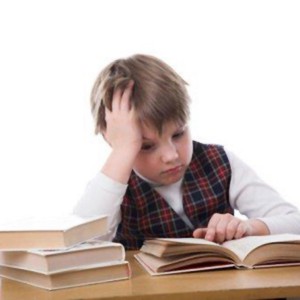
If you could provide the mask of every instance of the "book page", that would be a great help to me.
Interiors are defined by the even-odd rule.
[[[68,215],[58,216],[46,216],[30,217],[5,223],[0,225],[0,231],[4,232],[7,231],[33,231],[38,230],[43,231],[66,230],[71,228],[100,218],[104,218],[106,216],[100,216],[93,218],[82,218],[73,214]]]
[[[109,249],[116,248],[121,248],[121,251],[124,252],[124,256],[125,254],[125,250],[123,245],[118,243],[106,241],[102,241],[97,239],[93,239],[64,249],[45,249],[47,250],[39,249],[33,249],[27,250],[27,252],[32,253],[33,253],[44,256],[50,255],[54,255],[62,253],[68,253],[80,251],[83,251],[87,249],[106,248],[111,248]]]
[[[229,249],[238,255],[238,257],[242,260],[244,260],[247,255],[252,251],[260,246],[272,243],[287,242],[296,241],[300,243],[300,235],[290,234],[278,234],[278,235],[256,236],[251,236],[242,238],[237,240],[233,240],[225,242],[221,245],[228,249]]]
[[[194,238],[157,238],[154,240],[160,240],[164,241],[178,244],[179,243],[187,244],[204,245],[208,245],[212,246],[221,247],[219,244],[205,240],[206,239]]]
[[[157,263],[157,258],[154,257],[141,252],[139,253],[134,255],[135,259],[140,263],[151,276],[157,276],[162,275],[175,274],[191,272],[210,270],[219,269],[231,268],[235,265],[230,263],[225,264],[221,264],[201,266],[186,266],[188,267],[169,271],[157,271],[157,267],[161,266],[161,263]],[[153,262],[154,259],[154,264]]]
[[[155,239],[146,240],[140,250],[142,252],[146,253],[151,254],[158,257],[164,257],[184,254],[199,253],[205,253],[206,256],[217,255],[221,257],[225,257],[229,258],[235,261],[240,259],[230,250],[217,243],[198,238],[157,238]]]

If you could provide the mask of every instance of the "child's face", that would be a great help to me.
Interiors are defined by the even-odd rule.
[[[134,170],[144,177],[157,184],[166,185],[174,183],[182,178],[191,160],[192,154],[192,141],[188,125],[180,126],[174,123],[166,123],[160,136],[156,129],[142,125],[143,144],[141,150],[137,156],[134,165]]]

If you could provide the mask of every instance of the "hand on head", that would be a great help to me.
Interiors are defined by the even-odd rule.
[[[134,81],[132,79],[128,84],[124,91],[120,87],[114,91],[112,101],[112,108],[111,112],[107,107],[105,110],[105,118],[107,126],[105,132],[103,132],[104,137],[113,149],[124,149],[128,150],[132,148],[136,151],[140,150],[142,142],[142,137],[140,125],[137,116],[136,112],[134,108],[131,104],[131,97],[134,85]]]

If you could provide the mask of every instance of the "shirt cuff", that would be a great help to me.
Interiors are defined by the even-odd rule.
[[[265,223],[268,227],[270,231],[270,234],[277,234],[290,233],[299,234],[300,230],[300,214],[298,213],[290,213],[292,214],[282,215],[272,216],[268,217],[258,218],[256,219],[260,220]]]

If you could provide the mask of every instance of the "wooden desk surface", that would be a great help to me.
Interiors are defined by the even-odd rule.
[[[181,299],[187,300],[192,299],[263,299],[293,297],[300,297],[300,266],[292,267],[274,268],[255,270],[222,270],[153,277],[149,276],[133,258],[133,252],[128,252],[127,255],[132,267],[133,275],[131,280],[126,280],[53,291],[49,291],[2,278],[0,300],[78,300],[91,299],[95,300],[110,299],[153,299],[157,300],[166,299],[170,299],[174,300]]]

